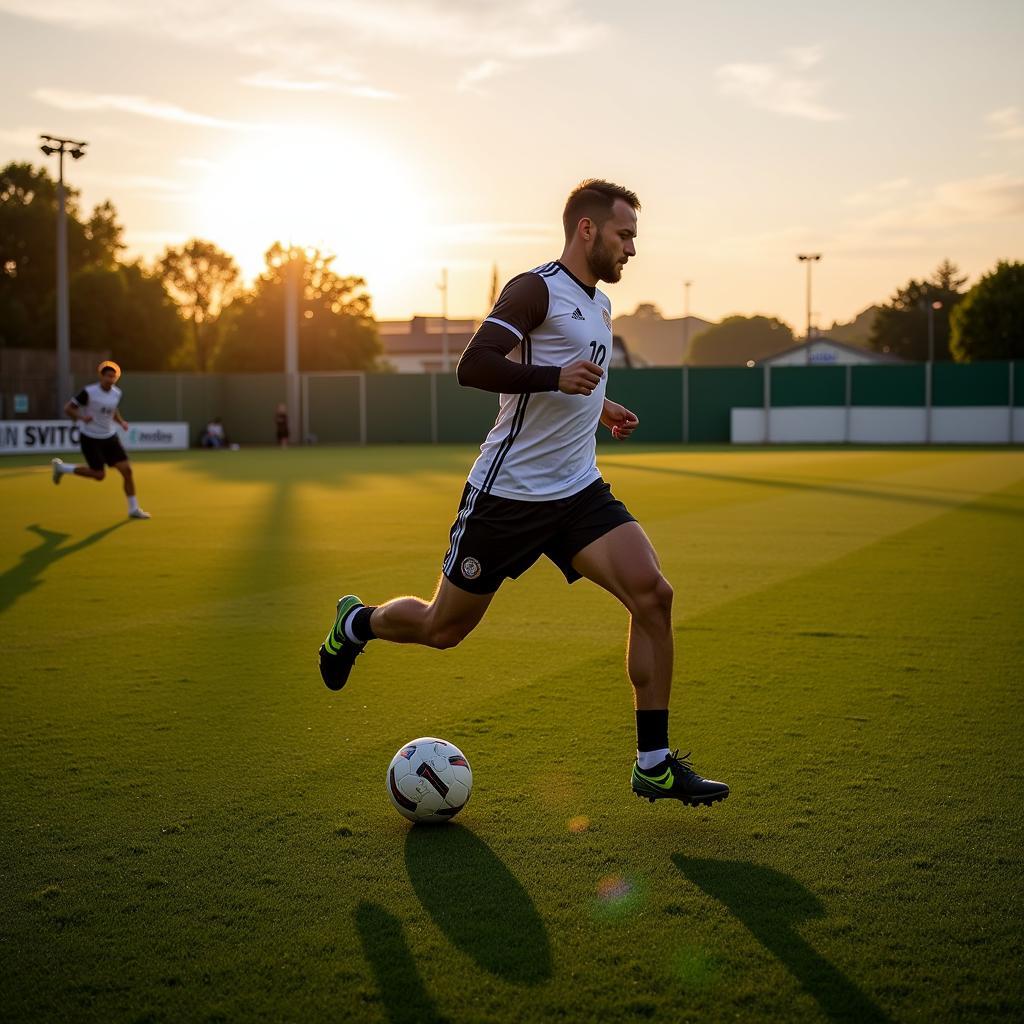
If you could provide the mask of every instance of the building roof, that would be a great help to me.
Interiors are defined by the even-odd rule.
[[[810,342],[805,341],[774,353],[757,361],[761,365],[768,363],[785,356],[811,348],[820,343],[878,363],[897,364],[907,362],[900,357],[849,344],[824,336],[815,336]]]
[[[377,323],[379,338],[385,355],[392,354],[442,354],[444,344],[444,320],[440,317],[414,316],[411,320],[393,321],[381,321]],[[467,319],[448,319],[448,355],[460,354],[468,344],[476,329],[476,321]]]

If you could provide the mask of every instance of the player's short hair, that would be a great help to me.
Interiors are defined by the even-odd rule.
[[[116,376],[115,379],[119,379],[121,375],[121,368],[116,362],[109,360],[104,360],[97,368],[98,375],[102,375],[106,370],[113,370]]]
[[[563,226],[566,240],[570,239],[582,217],[589,217],[599,226],[610,218],[615,201],[620,199],[625,201],[636,211],[640,211],[641,205],[636,193],[619,185],[600,179],[586,179],[573,189],[568,198],[563,213]]]

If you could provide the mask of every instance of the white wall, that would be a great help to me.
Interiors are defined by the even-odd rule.
[[[771,408],[767,425],[764,408],[732,408],[731,413],[731,439],[733,443],[819,443],[924,444],[928,437],[928,414],[926,408],[908,407],[851,407],[848,414],[845,406],[833,407]],[[1024,409],[1013,409],[1011,434],[1011,413],[1007,407],[942,407],[931,410],[931,442],[943,444],[979,444],[1024,442]]]

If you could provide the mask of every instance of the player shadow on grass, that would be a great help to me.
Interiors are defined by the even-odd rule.
[[[75,543],[67,546],[61,546],[71,535],[48,530],[35,523],[25,528],[41,537],[41,543],[22,554],[18,563],[0,575],[0,613],[4,612],[20,598],[35,589],[42,581],[41,577],[51,564],[98,542],[127,523],[128,519],[124,519],[95,532]]]
[[[947,510],[962,510],[1018,518],[1024,517],[1024,510],[982,499],[990,497],[978,495],[977,499],[960,501],[918,494],[894,493],[867,486],[851,486],[843,484],[815,483],[776,477],[754,477],[668,467],[644,465],[636,462],[618,462],[604,458],[602,465],[651,473],[671,475],[723,483],[747,485],[777,490],[827,494],[910,505],[916,505]]]
[[[527,892],[490,848],[471,831],[454,823],[441,827],[419,826],[409,830],[405,846],[405,859],[410,880],[421,903],[450,941],[483,969],[509,982],[535,986],[552,977],[552,960],[546,928]]]
[[[859,1024],[886,1024],[890,1019],[863,991],[801,937],[797,929],[803,921],[826,916],[820,901],[796,880],[780,871],[748,862],[689,858],[677,853],[671,859],[687,878],[707,894],[725,905],[759,942],[789,970],[807,993],[813,997],[826,1017],[833,1021],[850,1021]]]
[[[377,904],[363,901],[355,910],[355,920],[366,958],[374,975],[387,1019],[393,1024],[441,1024],[447,1019],[439,1015],[420,977],[415,960],[408,945],[400,920]]]

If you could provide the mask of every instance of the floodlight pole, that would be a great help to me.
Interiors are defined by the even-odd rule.
[[[57,342],[56,351],[57,370],[56,375],[56,411],[59,416],[72,391],[70,363],[67,224],[63,167],[64,153],[69,152],[76,161],[83,156],[86,142],[60,138],[48,135],[41,135],[42,142],[41,149],[46,156],[58,154],[56,253]]]
[[[448,325],[448,269],[443,268],[441,281],[438,286],[442,296],[442,370],[445,374],[449,372],[449,348]]]
[[[299,261],[298,250],[290,245],[285,270],[285,368],[289,431],[289,444],[301,441],[300,414],[300,384],[298,370],[299,294],[302,284],[302,268]]]
[[[822,257],[821,253],[797,254],[798,261],[807,262],[806,307],[806,362],[809,366],[811,359],[810,353],[811,339],[811,318],[812,314],[811,291],[811,269],[813,263],[819,261]]]
[[[934,311],[942,308],[943,302],[936,300],[929,303],[927,308],[928,318],[928,359],[926,369],[926,443],[930,444],[932,440],[932,400],[934,353]]]
[[[684,360],[688,355],[689,333],[689,295],[692,282],[688,280],[684,282],[684,319],[683,323],[684,333],[683,356]]]
[[[935,300],[928,305],[928,363],[934,362],[934,314],[935,310],[941,309],[943,305],[941,301]]]

